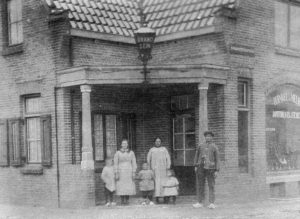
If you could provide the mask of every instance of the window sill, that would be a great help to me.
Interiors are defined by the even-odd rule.
[[[21,173],[25,175],[42,175],[43,173],[43,167],[40,165],[29,165],[21,169]]]
[[[6,56],[15,54],[23,52],[24,48],[23,49],[23,44],[18,44],[16,45],[8,46],[4,46],[2,53],[3,56]]]
[[[281,55],[291,56],[296,57],[300,57],[300,50],[296,49],[287,48],[281,47],[276,46],[275,49],[275,53]]]

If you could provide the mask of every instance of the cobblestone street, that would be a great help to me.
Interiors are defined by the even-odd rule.
[[[117,206],[112,208],[108,208],[101,206],[94,207],[87,209],[51,209],[40,207],[32,207],[16,206],[0,205],[1,219],[29,219],[37,218],[41,219],[52,218],[82,218],[93,219],[97,218],[106,219],[113,219],[117,218],[124,219],[193,219],[245,219],[249,218],[268,219],[300,219],[300,199],[294,200],[270,200],[262,202],[255,202],[239,204],[225,204],[219,203],[216,209],[212,210],[205,208],[199,209],[195,209],[188,203],[174,205],[166,205],[144,206],[134,205],[125,207]]]

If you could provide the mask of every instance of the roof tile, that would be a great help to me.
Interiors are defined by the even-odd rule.
[[[97,32],[127,36],[133,36],[133,31],[137,29],[140,25],[140,11],[138,3],[138,0],[44,0],[51,10],[52,13],[65,10],[68,14],[69,21],[72,28]],[[146,20],[151,28],[156,29],[157,35],[169,34],[179,31],[185,31],[214,25],[215,17],[215,12],[224,6],[231,8],[236,8],[235,2],[238,0],[144,0],[144,12],[146,16]]]

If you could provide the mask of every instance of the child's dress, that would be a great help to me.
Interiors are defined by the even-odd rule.
[[[178,178],[176,178],[172,176],[172,177],[167,178],[167,179],[164,183],[164,196],[177,196],[178,194],[178,187],[179,183],[177,179]]]
[[[152,170],[141,170],[138,175],[138,177],[140,180],[139,185],[140,191],[150,191],[154,190],[154,174]]]
[[[112,192],[116,190],[115,178],[114,167],[112,166],[105,166],[103,169],[101,176],[101,178],[104,182],[105,184],[105,188]]]

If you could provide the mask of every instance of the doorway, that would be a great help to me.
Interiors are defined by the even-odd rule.
[[[172,97],[171,102],[171,106],[173,114],[172,123],[172,161],[174,168],[175,173],[180,182],[180,195],[195,195],[195,175],[193,163],[196,148],[195,131],[195,120],[194,97],[193,95],[183,95],[179,96]]]

